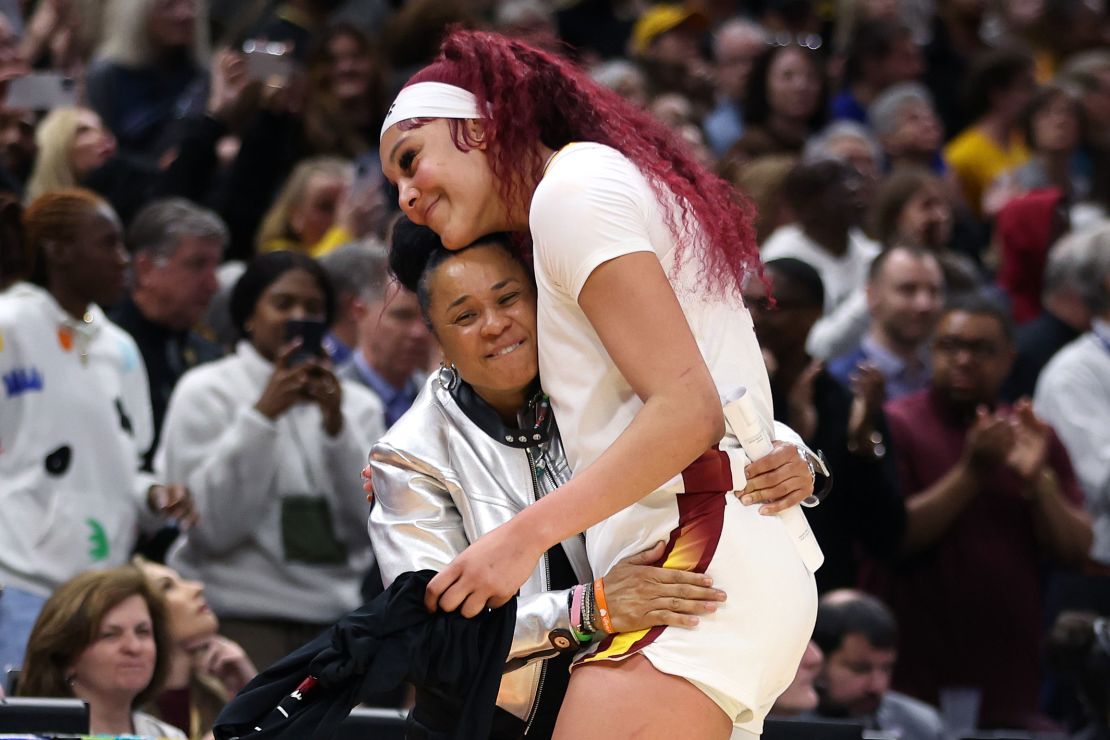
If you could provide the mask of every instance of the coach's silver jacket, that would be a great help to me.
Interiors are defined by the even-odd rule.
[[[533,473],[532,459],[539,454],[538,448],[522,449],[501,444],[469,419],[433,374],[408,412],[376,443],[371,454],[375,498],[368,524],[374,551],[386,587],[402,572],[425,569],[440,570],[472,543],[569,478],[569,471],[557,435],[546,447],[545,466],[554,473],[553,478]],[[514,636],[497,701],[499,706],[527,722],[541,690],[544,669],[539,660],[576,647],[570,632],[567,590],[548,592],[547,554],[520,590]],[[582,537],[576,537],[561,543],[580,583],[592,580]]]

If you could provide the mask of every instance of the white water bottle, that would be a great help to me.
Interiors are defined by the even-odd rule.
[[[773,449],[772,441],[763,427],[747,389],[742,387],[725,396],[723,410],[727,426],[738,439],[748,458],[754,461],[770,453]],[[803,512],[798,506],[793,506],[776,514],[782,520],[794,542],[797,550],[803,561],[812,574],[824,563],[824,556]]]

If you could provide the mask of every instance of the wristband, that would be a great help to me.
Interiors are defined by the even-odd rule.
[[[598,609],[598,615],[600,619],[602,630],[607,634],[615,634],[616,631],[613,626],[606,599],[603,582],[603,578],[598,578],[594,583],[594,594]]]
[[[569,603],[569,619],[572,630],[576,630],[581,627],[581,617],[582,599],[584,588],[581,584],[575,586],[571,589]]]
[[[571,630],[577,641],[581,644],[588,642],[592,639],[592,635],[582,629],[582,620],[583,598],[585,587],[581,584],[574,586],[571,592],[570,607],[570,622]]]

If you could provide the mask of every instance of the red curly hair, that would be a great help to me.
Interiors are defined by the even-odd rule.
[[[490,166],[505,203],[529,203],[531,194],[519,168],[528,167],[538,178],[544,163],[534,144],[538,141],[555,150],[577,140],[598,143],[615,148],[635,164],[646,177],[660,202],[667,202],[672,193],[680,205],[680,214],[667,213],[667,223],[677,242],[679,256],[692,247],[700,259],[704,287],[719,293],[738,291],[748,271],[761,271],[751,204],[728,183],[700,165],[677,134],[616,93],[593,82],[584,72],[552,53],[494,33],[456,29],[446,36],[436,60],[410,78],[406,85],[434,81],[462,87],[489,104],[487,117],[483,118]],[[456,146],[464,150],[475,143],[466,141],[465,127],[451,122]],[[685,244],[682,226],[701,236]],[[424,121],[410,121],[409,127]]]

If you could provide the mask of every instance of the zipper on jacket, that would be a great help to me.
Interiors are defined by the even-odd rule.
[[[547,671],[547,662],[545,659],[541,664],[541,669],[535,701],[531,710],[529,716],[523,736],[527,736],[534,722],[540,706],[540,702]]]
[[[524,735],[527,736],[535,720],[539,708],[548,666],[546,659],[542,663],[535,698],[527,720]],[[536,474],[535,463],[530,449],[525,449],[526,454],[529,465],[533,487],[534,501],[538,501],[541,496],[540,488]],[[548,556],[546,551],[542,558],[544,574],[544,592],[550,591],[550,578]]]

